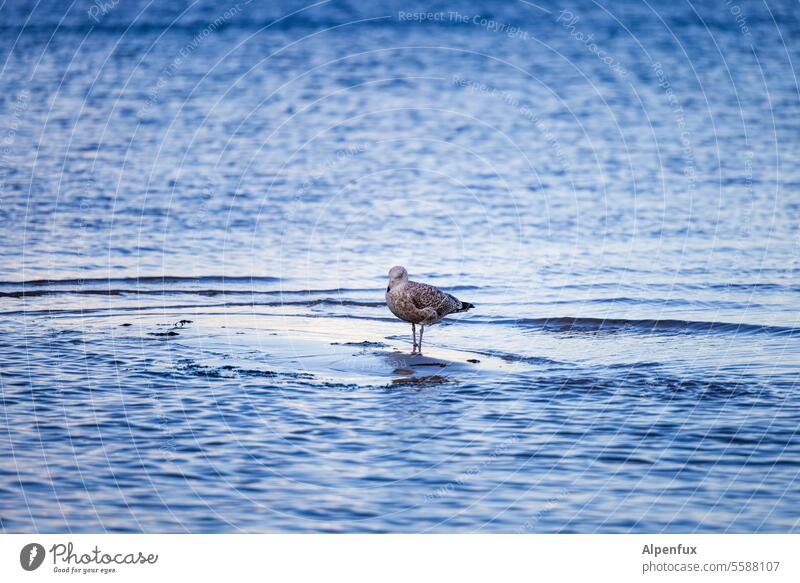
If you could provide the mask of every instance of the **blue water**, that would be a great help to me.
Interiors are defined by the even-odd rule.
[[[639,3],[475,2],[157,3],[127,0],[115,3],[5,2],[0,7],[0,521],[3,532],[795,532],[800,530],[800,84],[800,17],[796,2]],[[410,331],[382,303],[387,271],[394,264],[478,307],[425,331],[425,362],[408,358]]]

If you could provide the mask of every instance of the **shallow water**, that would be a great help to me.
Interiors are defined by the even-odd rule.
[[[0,524],[5,532],[101,531],[124,532],[795,532],[800,504],[800,281],[798,87],[794,65],[800,57],[800,25],[793,2],[741,6],[746,30],[729,7],[514,3],[492,8],[466,2],[423,8],[467,17],[415,23],[409,3],[226,5],[199,3],[184,10],[127,1],[91,19],[91,4],[26,6],[12,2],[0,9],[1,196],[0,267]],[[387,270],[395,263],[478,307],[425,331],[425,358],[410,358],[410,327],[392,317],[383,301]],[[473,15],[520,29],[499,33]],[[581,40],[590,34],[606,61]]]

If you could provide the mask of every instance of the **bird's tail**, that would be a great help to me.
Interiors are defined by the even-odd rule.
[[[457,311],[461,312],[464,312],[476,307],[472,304],[467,302],[461,302],[461,308]]]

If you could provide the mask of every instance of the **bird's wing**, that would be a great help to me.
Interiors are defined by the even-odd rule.
[[[461,302],[451,295],[446,293],[431,285],[410,281],[408,283],[410,295],[414,304],[417,309],[432,308],[441,316],[457,311],[461,306]]]

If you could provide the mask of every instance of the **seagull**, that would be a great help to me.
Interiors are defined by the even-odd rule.
[[[464,312],[475,307],[472,303],[463,302],[431,285],[415,282],[409,280],[407,270],[401,266],[393,266],[389,272],[389,282],[385,295],[387,305],[392,313],[400,319],[412,323],[413,347],[411,354],[421,354],[424,326],[438,323],[446,316],[453,313]],[[418,344],[416,336],[416,325],[420,323],[421,327]]]

